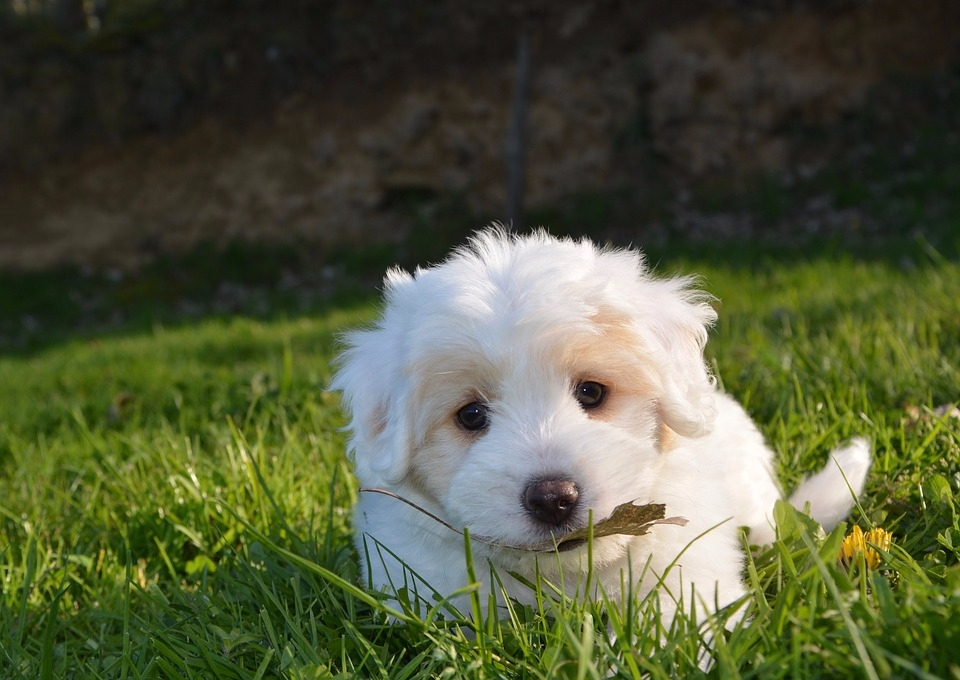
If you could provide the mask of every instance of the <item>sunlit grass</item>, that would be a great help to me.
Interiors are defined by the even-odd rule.
[[[545,603],[542,612],[516,606],[490,616],[490,602],[475,601],[472,613],[397,626],[387,618],[387,604],[363,591],[350,538],[350,510],[357,489],[347,464],[336,395],[325,393],[337,329],[368,319],[369,307],[284,319],[222,318],[54,343],[30,353],[0,357],[0,635],[0,677],[322,677],[341,672],[363,677],[676,677],[698,672],[703,637],[681,618],[673,631],[659,631],[655,601]],[[780,455],[780,474],[788,486],[822,463],[829,448],[857,433],[873,441],[876,457],[865,495],[851,520],[865,531],[881,526],[893,536],[875,569],[852,569],[838,561],[846,527],[825,536],[787,508],[782,508],[781,542],[752,555],[746,569],[752,622],[715,634],[715,674],[727,676],[948,676],[960,672],[960,501],[960,420],[933,408],[960,399],[960,266],[932,255],[906,266],[851,257],[769,262],[729,269],[713,260],[664,261],[661,270],[698,271],[718,300],[721,322],[710,338],[709,356],[725,388],[745,402]]]

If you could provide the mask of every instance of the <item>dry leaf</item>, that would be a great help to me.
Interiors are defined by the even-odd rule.
[[[654,503],[643,505],[636,505],[632,503],[625,503],[616,507],[609,517],[593,525],[592,536],[596,538],[613,535],[622,535],[639,536],[647,534],[652,526],[659,524],[669,524],[683,526],[687,524],[687,519],[680,517],[665,518],[665,505]],[[557,546],[573,541],[580,541],[587,540],[590,534],[590,527],[585,527],[566,534],[557,540]]]
[[[912,405],[906,405],[904,409],[907,415],[907,427],[913,428],[919,423],[927,423],[933,420],[945,418],[949,418],[960,419],[960,408],[953,404],[943,404],[932,409],[922,411],[919,407]]]

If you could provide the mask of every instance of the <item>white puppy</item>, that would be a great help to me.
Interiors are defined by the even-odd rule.
[[[394,492],[458,529],[468,528],[483,594],[491,591],[489,560],[510,596],[529,604],[534,594],[509,574],[533,581],[537,574],[575,594],[583,585],[588,550],[581,543],[561,552],[543,550],[563,534],[609,516],[616,506],[628,502],[666,504],[666,515],[687,518],[686,526],[656,525],[643,537],[616,535],[594,540],[592,572],[607,595],[616,600],[629,573],[641,582],[628,584],[640,596],[658,586],[663,615],[671,619],[679,601],[704,615],[743,596],[740,526],[750,527],[752,543],[772,541],[771,511],[781,492],[771,473],[771,454],[751,420],[737,403],[717,390],[701,355],[715,312],[690,278],[653,279],[638,252],[601,249],[586,241],[558,240],[542,232],[521,238],[493,229],[482,232],[442,264],[410,274],[397,269],[386,274],[385,309],[373,328],[350,333],[334,385],[352,415],[350,446],[361,485]],[[448,596],[468,584],[463,537],[422,512],[386,495],[362,492],[355,512],[356,542],[372,587]],[[867,444],[856,439],[789,499],[799,509],[809,502],[814,517],[829,528],[845,517],[863,485],[871,461]]]

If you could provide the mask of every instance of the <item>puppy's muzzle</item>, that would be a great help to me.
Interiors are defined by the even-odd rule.
[[[580,494],[577,485],[573,482],[568,480],[548,479],[531,482],[525,489],[523,496],[523,504],[526,510],[539,521],[548,524],[559,526],[568,521],[574,512],[578,503]]]

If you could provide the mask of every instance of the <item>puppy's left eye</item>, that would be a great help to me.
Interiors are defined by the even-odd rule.
[[[477,431],[485,429],[489,423],[489,409],[486,405],[476,402],[472,402],[459,409],[456,414],[456,422],[463,428],[468,431]]]
[[[603,402],[606,396],[606,387],[599,383],[592,381],[583,381],[576,385],[574,391],[574,396],[583,409],[591,409],[599,407]]]

